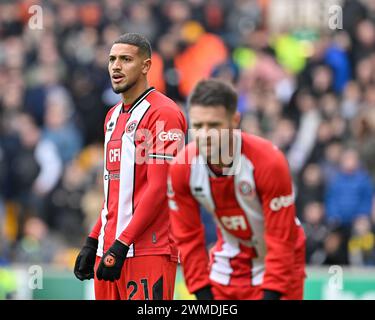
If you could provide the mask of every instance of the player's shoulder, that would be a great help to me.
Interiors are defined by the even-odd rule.
[[[185,115],[181,108],[172,100],[157,90],[153,90],[146,98],[147,102],[149,102],[150,106],[143,121],[143,123],[146,127],[154,124],[158,121],[164,121],[171,126],[179,129],[184,132],[187,130],[187,123]]]
[[[242,141],[243,141],[243,153],[245,153],[247,158],[252,162],[254,169],[254,176],[258,191],[262,193],[270,193],[275,187],[278,191],[280,187],[284,191],[288,192],[291,187],[292,183],[288,162],[282,151],[275,146],[271,141],[257,136],[244,134]]]
[[[171,111],[175,111],[179,113],[181,113],[182,112],[180,107],[171,99],[159,91],[155,89],[149,93],[149,94],[146,98],[146,99],[150,104],[151,111],[155,112],[164,113],[170,113]]]
[[[122,104],[122,101],[119,101],[119,102],[110,108],[107,112],[106,116],[106,120],[109,120],[113,113],[116,109],[118,107]]]
[[[250,134],[245,133],[241,133],[242,141],[242,146],[243,152],[257,168],[268,168],[277,167],[285,165],[286,160],[284,155],[282,151],[270,141],[264,138]]]
[[[113,114],[116,109],[116,108],[120,107],[120,106],[122,103],[122,101],[119,101],[117,104],[110,108],[106,115],[104,123],[104,129],[106,132],[106,128],[107,124],[111,118]]]
[[[280,153],[280,151],[271,141],[261,137],[255,135],[242,132],[241,135],[242,140],[243,148],[246,153],[251,155],[254,156],[262,156],[266,154],[270,154],[271,155]]]

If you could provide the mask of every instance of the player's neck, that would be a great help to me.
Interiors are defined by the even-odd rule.
[[[141,81],[125,92],[122,93],[122,100],[124,104],[125,105],[129,105],[133,104],[133,102],[145,92],[149,87],[147,80],[145,81]]]

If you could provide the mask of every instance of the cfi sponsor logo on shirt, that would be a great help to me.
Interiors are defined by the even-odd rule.
[[[121,140],[111,140],[107,143],[106,150],[106,160],[105,158],[106,165],[106,169],[107,169],[109,173],[114,173],[120,170],[121,154]]]
[[[247,230],[247,225],[244,217],[242,216],[221,216],[220,219],[223,225],[229,230]]]
[[[270,202],[270,209],[273,211],[278,211],[283,208],[285,208],[293,204],[294,202],[294,194],[292,194],[290,195],[277,197],[272,199]]]
[[[120,161],[121,157],[121,149],[119,148],[115,148],[117,149],[113,149],[109,150],[109,161],[112,163]]]

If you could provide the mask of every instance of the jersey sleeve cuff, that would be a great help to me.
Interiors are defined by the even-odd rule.
[[[97,232],[93,231],[88,235],[88,237],[98,240],[99,236],[99,234]]]
[[[122,234],[118,237],[118,241],[119,240],[124,243],[128,244],[129,246],[133,243],[133,239],[131,239],[128,235],[124,234]]]

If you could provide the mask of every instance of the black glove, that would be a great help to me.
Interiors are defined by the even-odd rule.
[[[113,244],[103,256],[100,262],[96,273],[98,280],[107,280],[111,281],[118,280],[120,277],[122,269],[129,247],[117,240]]]
[[[209,286],[207,286],[200,289],[195,292],[194,293],[198,301],[199,300],[214,300],[213,293],[212,295],[211,287]]]
[[[280,300],[281,297],[281,293],[280,293],[276,291],[266,289],[262,291],[264,292],[263,300]]]
[[[87,279],[88,280],[94,278],[94,268],[96,256],[96,253],[98,245],[98,240],[90,237],[88,237],[84,245],[76,259],[74,270],[74,273],[77,278],[82,281]]]

